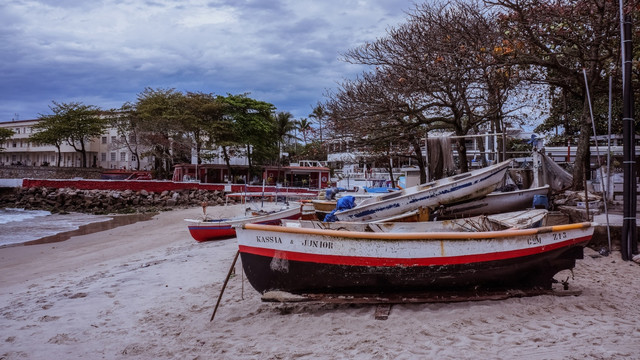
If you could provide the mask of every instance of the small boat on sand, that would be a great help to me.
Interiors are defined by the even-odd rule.
[[[253,287],[261,293],[278,290],[296,294],[331,293],[384,293],[426,291],[484,289],[550,289],[556,272],[575,267],[575,260],[583,257],[583,247],[591,240],[595,223],[585,222],[563,225],[491,231],[391,232],[355,231],[246,224],[236,228],[239,250],[245,274]]]
[[[368,221],[386,218],[421,208],[427,209],[434,209],[441,205],[446,204],[460,202],[482,197],[494,191],[502,181],[508,168],[512,164],[511,159],[503,162],[484,168],[423,184],[365,199],[356,204],[353,208],[334,212],[334,216],[340,221]]]
[[[527,209],[533,207],[534,198],[537,196],[549,195],[550,189],[549,184],[544,186],[512,191],[502,192],[493,192],[482,198],[466,202],[445,205],[438,209],[435,215],[437,219],[447,219],[459,217],[464,217],[493,214]]]
[[[238,226],[243,224],[254,223],[265,225],[280,225],[282,219],[299,219],[301,215],[301,206],[296,203],[282,209],[274,211],[256,211],[251,214],[252,215],[228,219],[185,219],[188,225],[188,229],[191,235],[196,241],[201,242],[227,238],[235,236],[236,232],[234,226]]]

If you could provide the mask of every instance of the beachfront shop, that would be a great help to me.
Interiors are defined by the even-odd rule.
[[[248,165],[233,166],[234,174],[230,174],[229,169],[225,164],[203,164],[199,165],[191,164],[179,164],[174,167],[173,181],[182,182],[217,183],[226,184],[230,183],[239,184],[261,185],[263,184],[272,186],[309,188],[314,189],[321,189],[329,187],[330,169],[322,166],[267,166],[261,167],[262,171],[260,176],[254,175],[250,176]]]

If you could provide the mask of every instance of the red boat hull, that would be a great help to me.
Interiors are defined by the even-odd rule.
[[[188,228],[191,235],[196,241],[201,242],[216,240],[220,240],[232,237],[236,235],[235,229],[228,225],[221,226],[189,226]]]
[[[236,231],[231,225],[223,223],[217,224],[213,223],[210,225],[197,225],[187,226],[192,237],[198,242],[202,242],[227,239],[236,236]],[[281,225],[283,219],[290,220],[295,220],[300,218],[301,214],[297,212],[297,214],[281,219],[274,219],[257,222],[255,224],[268,225]]]

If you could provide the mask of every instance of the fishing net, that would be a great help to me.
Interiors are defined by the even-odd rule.
[[[432,180],[442,178],[454,170],[454,163],[452,146],[450,138],[443,137],[427,138],[427,146],[429,166],[429,172]]]

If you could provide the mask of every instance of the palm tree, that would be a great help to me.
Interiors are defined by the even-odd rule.
[[[297,129],[302,133],[305,146],[307,143],[307,132],[311,130],[311,127],[312,123],[306,118],[302,118],[296,122],[297,124]]]
[[[275,117],[275,130],[277,138],[278,143],[279,157],[279,163],[281,159],[280,159],[282,144],[288,139],[295,139],[296,137],[291,134],[296,128],[296,123],[293,119],[293,115],[288,112],[278,112]]]
[[[321,104],[318,104],[313,110],[311,114],[309,114],[309,117],[313,118],[319,123],[320,137],[320,143],[322,146],[323,142],[323,132],[322,123],[325,118],[326,118],[327,114],[325,110]]]

